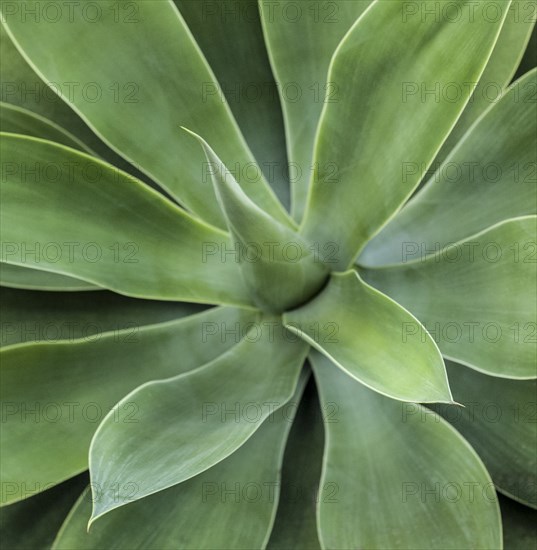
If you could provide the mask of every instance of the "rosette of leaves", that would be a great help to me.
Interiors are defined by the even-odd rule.
[[[377,0],[317,2],[101,1],[97,3],[3,2],[2,75],[2,523],[6,545],[13,548],[328,548],[502,548],[502,522],[496,490],[500,492],[506,545],[517,549],[534,544],[531,509],[535,507],[535,391],[536,71],[529,56],[513,82],[531,33],[534,2],[502,0],[487,3]]]

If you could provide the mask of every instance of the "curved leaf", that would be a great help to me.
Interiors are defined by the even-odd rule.
[[[486,113],[471,129],[426,185],[365,248],[358,261],[362,265],[378,265],[404,262],[408,259],[405,255],[412,249],[435,250],[468,237],[499,222],[514,217],[537,213],[537,188],[536,181],[537,159],[537,133],[534,128],[537,117],[537,103],[534,98],[537,87],[537,68],[513,84],[503,98]],[[417,166],[407,166],[406,170],[418,170]]]
[[[233,0],[221,0],[211,3],[194,0],[174,0],[205,56],[218,81],[218,86],[207,87],[206,93],[226,98],[243,134],[267,180],[282,203],[289,209],[290,195],[284,126],[279,96],[267,53],[260,21],[257,0],[241,0],[240,4]]]
[[[1,290],[2,304],[2,316],[0,346],[36,341],[53,342],[83,338],[95,341],[100,333],[128,329],[135,331],[142,326],[176,319],[203,311],[205,307],[195,304],[130,299],[107,291],[100,291],[89,294],[76,292],[65,293],[51,292],[42,292],[5,288]]]
[[[87,469],[87,454],[91,438],[101,420],[110,411],[110,422],[115,422],[123,430],[137,423],[145,412],[141,403],[134,399],[115,404],[134,388],[150,380],[172,376],[195,368],[219,356],[238,341],[241,331],[256,318],[251,313],[235,309],[217,308],[200,314],[175,321],[140,328],[134,327],[81,339],[54,343],[33,343],[10,346],[0,350],[2,385],[1,390],[2,412],[1,474],[3,483],[13,488],[2,504],[19,500],[26,496],[27,486],[39,492]],[[234,327],[235,337],[222,338],[220,327]]]
[[[26,266],[11,264],[0,262],[0,286],[20,289],[37,290],[60,291],[72,292],[73,291],[82,291],[97,290],[100,288],[82,280],[50,272],[30,268]]]
[[[329,482],[338,490],[331,502],[320,500],[318,506],[319,533],[323,548],[369,548],[458,550],[462,548],[502,548],[501,523],[497,499],[492,482],[482,462],[467,442],[441,418],[417,404],[407,403],[402,404],[386,398],[353,381],[318,353],[312,353],[310,357],[318,384],[322,408],[334,402],[338,407],[338,422],[327,423],[323,470],[321,486]]]
[[[321,287],[327,276],[328,270],[308,244],[293,230],[283,225],[262,210],[246,196],[234,178],[204,139],[190,132],[197,139],[205,152],[217,198],[224,214],[229,231],[234,239],[243,277],[257,306],[266,311],[280,312],[305,302]]]
[[[505,550],[534,550],[537,537],[537,512],[514,501],[506,497],[500,496],[500,503],[504,533],[504,544]]]
[[[425,0],[417,3],[376,1],[367,9],[342,40],[331,62],[328,81],[337,83],[340,88],[342,100],[336,103],[326,103],[323,109],[316,138],[314,157],[315,167],[301,231],[309,240],[323,246],[337,246],[337,270],[347,269],[365,244],[388,220],[407,199],[420,181],[419,173],[403,179],[401,172],[404,163],[412,162],[420,166],[430,164],[463,110],[471,94],[470,87],[464,87],[453,101],[435,93],[423,95],[423,90],[443,90],[454,82],[472,82],[478,80],[486,65],[512,0],[498,0],[493,3],[502,15],[493,21],[482,12],[473,17],[462,17],[455,22],[445,15],[425,17],[423,13],[437,10],[438,3],[433,0]],[[352,123],[353,140],[342,131]],[[466,1],[459,0],[452,4],[464,10]]]
[[[231,455],[206,471],[186,481],[115,510],[92,525],[88,534],[86,527],[92,508],[92,499],[89,490],[80,498],[57,537],[53,549],[72,550],[102,548],[130,550],[134,548],[161,550],[189,549],[198,550],[264,548],[272,525],[279,494],[280,472],[284,443],[292,421],[294,410],[278,410],[265,420],[256,433]],[[303,378],[294,397],[299,400],[305,378]],[[159,522],[155,530],[155,520]],[[133,498],[136,490],[133,486]]]
[[[413,316],[389,298],[363,282],[354,271],[341,274],[333,274],[327,286],[319,296],[301,308],[285,313],[283,317],[285,326],[298,334],[333,361],[335,365],[360,382],[380,393],[399,400],[421,402],[452,401],[442,357],[432,338],[427,335],[424,342],[404,341],[402,328],[409,324],[421,326]]]
[[[103,420],[95,434],[90,449],[90,470],[92,483],[100,489],[99,498],[95,499],[91,521],[116,508],[185,481],[215,465],[234,452],[249,439],[271,412],[287,403],[292,398],[308,347],[289,334],[278,322],[268,319],[252,327],[241,342],[221,356],[199,369],[173,378],[147,383],[128,395],[118,404],[136,402],[139,408],[139,423],[119,426],[111,413]],[[132,483],[137,487],[135,495],[117,489]]]
[[[275,2],[259,1],[265,40],[277,82],[284,115],[292,193],[292,212],[295,220],[300,221],[304,211],[313,163],[313,149],[315,134],[321,112],[324,104],[343,100],[338,81],[327,80],[330,60],[338,44],[353,23],[373,0],[337,0],[329,2],[320,2],[316,0],[302,0],[298,3],[290,0]]]
[[[77,138],[53,122],[45,118],[26,109],[6,103],[0,102],[0,125],[3,132],[14,133],[37,137],[45,139],[92,154],[92,151]]]
[[[179,125],[187,126],[203,135],[217,147],[226,165],[244,170],[254,161],[226,103],[221,97],[203,92],[217,81],[172,0],[153,2],[134,0],[129,4],[108,0],[100,0],[97,12],[98,24],[84,11],[84,4],[74,4],[56,20],[24,18],[18,9],[14,13],[5,5],[3,12],[5,26],[14,42],[34,69],[45,81],[57,83],[56,90],[87,123],[103,141],[159,184],[187,208],[213,224],[224,226],[209,180],[204,173],[204,159],[196,144],[179,131]],[[287,215],[263,177],[254,181],[242,177],[241,182],[247,194],[262,207],[286,224]],[[28,10],[39,9],[37,0],[26,2]],[[121,66],[121,80],[117,74]]]
[[[120,293],[137,297],[238,305],[248,305],[251,299],[241,285],[239,266],[234,261],[222,262],[221,252],[232,247],[227,235],[193,218],[162,196],[132,177],[94,158],[47,141],[10,134],[2,134],[1,142],[2,166],[2,260],[16,265],[25,265],[76,277]]]
[[[505,221],[465,240],[451,245],[433,254],[419,256],[423,251],[415,250],[411,261],[395,266],[361,271],[362,276],[371,284],[394,299],[414,314],[425,326],[429,334],[419,325],[408,323],[403,328],[403,338],[417,344],[432,334],[444,356],[482,372],[506,378],[523,379],[535,378],[537,374],[535,359],[535,315],[537,298],[534,291],[537,266],[537,216],[528,216]]]
[[[502,492],[530,506],[537,508],[537,457],[535,451],[537,447],[537,429],[536,412],[537,380],[509,380],[482,374],[461,365],[447,363],[447,370],[454,398],[466,408],[447,408],[441,405],[433,407],[464,436],[478,453],[484,462],[497,488]]]

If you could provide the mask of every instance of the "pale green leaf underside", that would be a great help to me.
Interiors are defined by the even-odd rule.
[[[33,343],[10,346],[1,351],[1,362],[3,415],[1,455],[3,483],[14,483],[16,488],[8,497],[8,501],[15,501],[25,497],[25,487],[36,487],[38,491],[58,483],[86,469],[88,448],[93,434],[104,417],[126,394],[147,381],[176,375],[204,364],[228,350],[239,338],[238,334],[222,338],[220,326],[244,328],[256,318],[248,311],[229,308],[217,308],[197,315],[157,325],[111,332],[92,338],[56,343]],[[115,408],[111,418],[121,430],[136,424],[145,412],[136,400],[128,400]]]
[[[482,462],[464,439],[444,421],[418,404],[397,402],[380,395],[351,379],[316,352],[312,352],[311,358],[323,408],[334,402],[338,405],[337,422],[325,423],[326,435],[321,486],[329,481],[339,488],[336,502],[325,502],[321,499],[318,504],[318,524],[322,547],[326,549],[341,548],[418,549],[459,550],[463,548],[502,548],[500,515],[493,484]],[[469,487],[474,487],[472,496],[468,496]]]
[[[0,262],[0,286],[22,289],[50,291],[66,291],[64,292],[79,291],[98,290],[98,287],[85,281],[71,277],[41,270],[27,267],[27,264],[23,265],[18,265]]]
[[[339,0],[328,2],[319,2],[315,0],[303,0],[298,4],[291,0],[285,0],[275,3],[260,0],[259,4],[265,38],[274,73],[279,84],[278,88],[284,116],[291,184],[292,215],[300,223],[304,210],[313,164],[313,149],[315,134],[321,112],[325,102],[344,101],[338,81],[327,80],[328,69],[331,58],[338,44],[353,23],[368,6],[372,0]]]
[[[358,261],[362,265],[380,265],[406,262],[421,251],[432,251],[466,238],[497,223],[510,218],[537,213],[537,133],[535,129],[537,106],[535,95],[537,88],[537,69],[534,69],[512,85],[499,102],[490,109],[469,131],[447,159],[431,177],[426,185],[365,248]],[[408,164],[403,170],[412,171],[424,168]]]
[[[2,261],[41,269],[79,278],[120,293],[136,297],[220,304],[249,305],[250,299],[240,280],[239,265],[234,261],[222,262],[221,251],[232,248],[228,235],[195,219],[159,194],[134,178],[101,161],[52,142],[10,134],[2,134],[0,145],[6,177],[1,182],[3,209],[1,222],[3,240]],[[37,255],[27,251],[38,250]]]
[[[182,124],[203,135],[218,148],[226,165],[243,167],[254,160],[226,103],[218,95],[203,96],[204,89],[217,81],[178,10],[170,0],[156,2],[132,1],[129,11],[118,12],[118,2],[103,0],[99,3],[101,16],[98,25],[85,16],[83,4],[72,4],[73,16],[59,21],[26,19],[5,13],[5,25],[12,39],[36,72],[46,81],[57,83],[62,96],[101,138],[117,152],[158,183],[189,209],[207,221],[223,227],[223,220],[204,170],[204,158],[196,144],[178,129]],[[247,193],[258,203],[284,222],[288,220],[285,211],[264,179],[242,182]],[[29,1],[27,9],[39,9],[39,2]],[[81,83],[76,87],[67,87],[72,82]]]
[[[483,460],[495,484],[500,491],[529,506],[537,509],[537,433],[536,410],[537,380],[508,380],[480,373],[461,365],[447,362],[447,369],[449,378],[455,399],[466,407],[455,410],[440,405],[433,407],[467,439]]]
[[[308,347],[290,334],[276,321],[266,318],[248,332],[243,340],[227,352],[206,365],[189,373],[172,378],[148,383],[128,395],[120,402],[136,402],[139,408],[138,423],[118,425],[111,414],[104,419],[94,436],[90,450],[90,468],[92,483],[101,490],[101,497],[94,502],[92,521],[133,499],[137,500],[187,480],[213,466],[234,452],[249,439],[271,412],[285,404],[292,397]],[[114,489],[131,482],[137,485],[136,495]]]
[[[462,90],[456,101],[435,101],[434,97],[423,100],[420,94],[410,94],[409,86],[443,87],[452,82],[476,82],[484,69],[501,27],[502,18],[487,22],[484,17],[462,18],[456,25],[442,17],[424,18],[422,13],[404,17],[404,3],[388,1],[378,1],[371,4],[342,40],[331,62],[328,81],[337,83],[340,88],[342,101],[325,104],[317,132],[314,156],[315,167],[301,231],[309,240],[323,246],[333,242],[338,247],[337,270],[346,270],[366,243],[406,200],[420,181],[418,173],[402,180],[401,171],[403,163],[412,162],[426,166],[430,164],[464,108],[470,95],[469,89]],[[418,11],[436,9],[434,0],[426,0],[418,4]],[[511,0],[499,0],[495,3],[504,17]],[[352,138],[342,131],[352,125]]]
[[[394,299],[414,314],[434,337],[444,356],[486,373],[507,378],[522,379],[535,378],[537,374],[535,358],[535,317],[536,305],[535,282],[537,278],[536,246],[537,216],[528,216],[505,221],[465,240],[451,245],[437,253],[421,257],[417,255],[412,261],[395,266],[361,271],[362,276],[371,284]],[[420,327],[408,324],[402,327],[404,339],[417,345],[428,337]]]
[[[92,525],[88,534],[86,528],[92,507],[92,495],[89,489],[83,494],[67,519],[53,546],[55,550],[72,550],[101,548],[130,550],[134,548],[161,550],[213,550],[217,548],[236,550],[248,548],[263,548],[270,533],[280,491],[280,472],[284,445],[305,380],[305,376],[299,383],[293,399],[295,406],[284,414],[279,410],[265,420],[255,434],[231,455],[206,471],[184,482],[113,511]],[[159,517],[158,529],[152,520]]]
[[[419,402],[452,401],[442,357],[433,340],[427,336],[424,342],[403,340],[403,329],[405,325],[422,326],[410,313],[386,296],[364,283],[354,271],[341,274],[334,274],[322,293],[303,307],[283,314],[284,324],[302,337],[334,362],[334,368],[340,368],[352,377],[378,392],[398,400]]]

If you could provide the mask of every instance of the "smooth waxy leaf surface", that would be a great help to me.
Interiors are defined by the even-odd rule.
[[[537,536],[537,511],[520,504],[506,497],[500,496],[500,503],[502,518],[504,537],[504,546],[505,550],[534,550]]]
[[[260,21],[257,0],[242,0],[239,4],[234,0],[223,0],[213,3],[201,2],[197,0],[174,0],[215,74],[218,83],[207,84],[204,89],[206,96],[211,95],[226,99],[248,144],[251,149],[262,172],[282,203],[289,208],[290,196],[284,125],[278,91],[269,61]],[[259,171],[251,167],[241,169],[241,177],[259,181]]]
[[[69,292],[74,291],[98,290],[98,287],[82,280],[59,274],[30,268],[26,266],[11,264],[0,262],[0,286],[23,289],[36,290],[63,291]]]
[[[338,47],[330,65],[328,81],[338,83],[342,100],[336,103],[326,103],[320,119],[314,153],[315,167],[301,232],[311,241],[323,246],[333,243],[338,247],[337,270],[346,269],[369,239],[381,228],[410,195],[421,179],[419,173],[403,179],[402,168],[405,163],[429,166],[469,99],[472,89],[462,89],[456,101],[450,101],[422,92],[439,87],[442,91],[449,83],[478,81],[501,29],[502,17],[492,22],[482,15],[471,18],[463,17],[455,23],[443,16],[423,17],[424,10],[435,10],[436,1],[425,0],[416,4],[379,1],[372,3],[346,35]],[[510,0],[493,2],[505,17]],[[343,130],[350,122],[353,129],[351,140]],[[459,8],[464,8],[465,2],[458,1]]]
[[[70,510],[77,501],[87,484],[87,475],[82,475],[71,479],[59,485],[18,503],[0,508],[0,533],[3,547],[13,550],[42,550],[49,549]],[[1,493],[9,492],[10,488],[6,486]]]
[[[334,403],[338,406],[337,422],[325,424],[326,433],[323,470],[321,484],[332,483],[339,489],[336,502],[318,501],[319,534],[323,548],[379,548],[402,549],[428,548],[441,550],[467,548],[501,548],[501,525],[498,505],[492,482],[482,462],[466,441],[446,422],[420,405],[412,403],[399,403],[378,394],[351,379],[318,353],[312,352],[311,359],[318,384],[322,408]]]
[[[120,426],[111,415],[106,417],[95,434],[90,450],[90,469],[92,482],[100,489],[100,498],[94,501],[92,521],[113,509],[185,481],[215,465],[235,451],[250,438],[272,411],[284,405],[292,398],[308,347],[274,320],[266,317],[261,323],[255,324],[240,343],[207,365],[184,375],[145,384],[127,396],[119,403],[135,402],[139,408],[138,422]],[[132,482],[137,486],[136,494],[116,489]]]
[[[206,307],[196,304],[132,299],[106,291],[87,293],[71,292],[67,293],[49,292],[36,292],[25,290],[3,288],[1,292],[2,302],[2,316],[0,346],[35,341],[53,342],[83,338],[90,340],[97,340],[99,333],[132,328],[134,334],[139,327],[171,320],[200,312]]]
[[[332,360],[337,367],[372,389],[395,399],[420,402],[452,401],[442,357],[432,338],[426,335],[424,342],[404,340],[402,328],[406,325],[422,327],[419,322],[407,311],[389,298],[363,282],[355,272],[351,271],[343,274],[333,274],[327,286],[319,296],[301,308],[285,313],[283,323]]]
[[[327,80],[330,60],[338,44],[350,27],[369,5],[372,0],[339,0],[323,3],[316,0],[304,0],[299,3],[287,0],[276,3],[260,1],[259,3],[267,46],[276,78],[284,115],[292,193],[292,213],[297,222],[302,218],[313,165],[313,150],[315,134],[323,104],[343,101],[338,81]]]
[[[85,14],[84,4],[73,4],[69,15],[66,10],[58,20],[22,18],[20,10],[11,14],[6,5],[3,11],[6,27],[11,37],[35,70],[44,80],[58,83],[62,96],[71,106],[107,144],[158,183],[189,209],[211,223],[224,226],[207,174],[203,173],[203,156],[197,145],[179,130],[179,125],[184,125],[201,134],[218,148],[226,165],[244,167],[254,161],[226,103],[220,96],[202,94],[205,88],[215,84],[215,78],[175,5],[169,0],[154,2],[135,0],[129,5],[111,0],[102,0],[99,4],[98,24]],[[253,199],[284,222],[288,217],[265,180],[253,181],[244,180],[244,189]],[[39,9],[39,1],[26,2],[28,10]],[[67,87],[74,82],[81,85]]]
[[[223,262],[220,253],[231,246],[228,235],[193,218],[162,196],[132,177],[94,158],[47,141],[4,133],[1,139],[2,167],[5,176],[1,182],[3,205],[1,224],[3,237],[2,260],[12,264],[34,267],[83,279],[120,293],[138,297],[212,303],[249,304],[250,299],[241,282],[238,262]]]
[[[77,138],[53,122],[45,118],[26,109],[5,103],[0,102],[0,125],[3,132],[16,133],[46,139],[73,148],[86,152],[91,153],[93,152]]]
[[[507,87],[513,77],[526,49],[532,30],[535,26],[535,18],[531,16],[536,7],[531,0],[513,0],[511,4],[492,54],[479,81],[470,84],[474,91],[470,100],[435,160],[436,164],[442,162],[463,137],[465,133],[479,117],[483,113],[504,95]]]
[[[239,340],[240,328],[256,319],[249,312],[228,308],[217,308],[195,316],[146,327],[132,327],[127,329],[59,343],[33,343],[10,346],[1,350],[2,402],[2,483],[14,483],[16,488],[9,496],[10,503],[25,497],[25,487],[36,487],[39,492],[86,469],[88,448],[93,434],[107,413],[114,407],[109,420],[122,430],[139,422],[143,412],[142,405],[133,398],[114,405],[136,387],[150,380],[169,377],[195,368],[219,356]],[[237,333],[222,339],[221,326],[232,327]]]
[[[357,262],[366,265],[379,265],[406,262],[418,251],[432,251],[466,238],[499,222],[514,217],[537,213],[537,188],[536,184],[537,148],[537,133],[534,128],[537,117],[537,103],[534,98],[537,87],[537,68],[512,85],[508,92],[472,128],[452,153],[431,177],[427,184],[366,247]],[[420,168],[408,165],[406,170],[413,171]]]
[[[316,502],[318,498],[333,499],[336,488],[330,485],[319,489],[321,472],[324,435],[323,420],[313,377],[307,386],[296,415],[285,450],[281,483],[281,491],[276,518],[267,547],[268,550],[287,550],[291,548],[298,548],[302,550],[320,550],[316,520]],[[330,407],[327,421],[334,420],[335,409]]]
[[[231,455],[208,470],[186,481],[115,510],[92,525],[88,533],[86,528],[92,507],[92,496],[89,491],[81,497],[58,536],[53,548],[70,550],[100,547],[129,550],[134,548],[165,549],[174,550],[178,548],[196,550],[263,548],[270,532],[280,492],[280,470],[285,442],[304,384],[303,377],[292,400],[294,406],[278,410],[265,420],[257,432]],[[155,516],[159,518],[158,530],[152,520]]]
[[[420,256],[419,251],[411,262],[396,266],[362,271],[362,276],[371,284],[394,299],[413,313],[433,336],[444,356],[483,372],[502,377],[524,379],[535,378],[537,374],[535,359],[535,322],[536,300],[534,289],[537,276],[536,245],[537,217],[529,216],[506,221],[458,243],[449,246],[435,254]],[[416,344],[429,336],[417,325],[406,324],[402,328],[405,339]]]
[[[479,373],[472,369],[453,363],[447,363],[448,374],[455,399],[466,407],[455,409],[438,405],[434,408],[463,435],[478,453],[483,460],[497,488],[505,494],[537,509],[537,457],[535,451],[537,447],[536,399],[537,391],[537,380],[508,380]]]
[[[234,242],[235,254],[240,264],[244,280],[250,291],[253,300],[262,310],[279,312],[305,302],[309,298],[319,290],[327,276],[328,270],[312,247],[307,243],[296,232],[280,223],[267,214],[248,198],[231,174],[208,144],[196,134],[191,134],[197,139],[204,150],[211,169],[211,175],[217,198],[225,215],[227,225]]]

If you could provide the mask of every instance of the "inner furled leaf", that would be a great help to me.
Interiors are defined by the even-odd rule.
[[[314,168],[301,234],[322,247],[331,243],[338,248],[336,270],[344,270],[351,264],[367,241],[379,230],[408,198],[420,181],[419,173],[403,179],[402,170],[405,163],[429,166],[470,98],[472,87],[461,85],[455,100],[442,94],[448,86],[478,80],[486,65],[509,7],[510,0],[491,1],[499,15],[492,20],[483,9],[477,9],[473,17],[468,17],[469,3],[463,0],[451,2],[452,9],[467,13],[454,21],[450,11],[446,14],[435,0],[416,2],[379,1],[372,3],[347,34],[338,47],[331,62],[328,81],[338,83],[342,101],[325,104],[320,120],[315,145]]]
[[[314,247],[295,232],[277,221],[252,202],[237,183],[233,176],[204,139],[189,131],[199,141],[205,152],[217,198],[224,214],[233,240],[233,250],[225,252],[228,261],[234,258],[240,264],[243,278],[251,293],[253,300],[261,309],[272,312],[279,312],[297,306],[311,298],[322,286],[327,276],[328,270]]]
[[[88,124],[103,141],[160,185],[188,209],[206,221],[223,228],[225,224],[214,195],[210,180],[202,171],[202,153],[188,137],[176,130],[181,123],[204,135],[218,148],[226,164],[240,172],[255,161],[225,100],[217,95],[204,95],[204,89],[217,83],[215,77],[177,8],[171,0],[148,1],[133,0],[128,4],[111,0],[100,0],[98,24],[85,14],[85,2],[71,4],[69,13],[58,20],[23,18],[6,3],[2,4],[5,27],[17,47],[44,81],[55,84],[53,88]],[[290,223],[286,212],[263,177],[256,181],[240,177],[240,183],[251,198],[283,223]],[[39,1],[24,2],[27,9],[39,9]]]
[[[537,132],[535,126],[537,118],[537,69],[534,69],[513,84],[503,96],[469,131],[443,164],[432,173],[427,183],[366,247],[358,259],[359,265],[376,266],[409,262],[417,250],[432,253],[507,219],[537,213]],[[419,171],[423,168],[410,163],[402,168],[407,173]]]
[[[330,60],[338,44],[351,26],[369,5],[372,0],[333,0],[327,3],[316,0],[283,0],[276,2],[259,0],[265,39],[276,78],[284,115],[289,163],[292,212],[294,219],[299,222],[303,216],[313,163],[313,150],[315,134],[321,112],[324,104],[342,101],[340,82],[327,78]]]

